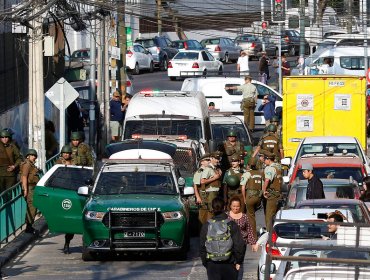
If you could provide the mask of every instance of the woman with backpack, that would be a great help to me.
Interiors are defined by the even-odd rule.
[[[255,233],[253,233],[253,229],[252,226],[249,221],[248,215],[242,212],[241,209],[241,200],[239,197],[235,196],[230,199],[229,203],[229,207],[230,211],[228,213],[227,211],[228,218],[236,223],[239,227],[244,241],[246,245],[248,244],[252,246],[252,250],[253,252],[257,252],[258,248],[257,241],[255,237]],[[243,268],[241,265],[241,267],[238,274],[238,279],[243,279]]]
[[[238,226],[235,222],[230,220],[224,211],[225,203],[223,199],[219,197],[217,197],[212,200],[212,206],[214,217],[203,224],[200,235],[200,256],[203,264],[207,271],[208,280],[218,279],[223,280],[238,280],[238,272],[244,260],[246,246]]]

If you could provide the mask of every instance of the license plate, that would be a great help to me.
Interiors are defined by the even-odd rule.
[[[128,232],[124,232],[124,237],[127,238],[141,238],[145,237],[145,232],[143,231],[126,231]]]
[[[176,65],[181,66],[185,66],[187,64],[185,63],[175,63]]]

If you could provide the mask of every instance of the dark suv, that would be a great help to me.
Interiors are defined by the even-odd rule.
[[[300,44],[300,33],[297,31],[293,29],[287,29],[282,32],[282,37],[288,46],[289,48],[289,55],[293,56],[299,54]],[[309,54],[310,52],[310,48],[309,44],[307,40],[305,40],[305,54]]]
[[[174,57],[177,53],[178,51],[175,47],[173,43],[167,38],[162,36],[156,36],[156,37],[148,39],[136,39],[135,42],[140,44],[144,47],[148,49],[151,53],[153,57],[154,65],[155,67],[159,67],[161,70],[166,71],[168,66],[168,61]]]

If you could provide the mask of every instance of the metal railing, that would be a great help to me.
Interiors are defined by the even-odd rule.
[[[10,236],[16,236],[17,231],[22,228],[25,223],[25,218],[27,206],[22,194],[22,190],[21,183],[19,182],[7,190],[6,190],[0,194],[0,245],[8,243]],[[58,154],[46,161],[46,172],[52,167],[59,156]]]

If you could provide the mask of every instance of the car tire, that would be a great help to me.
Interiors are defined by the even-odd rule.
[[[136,63],[134,68],[133,71],[134,76],[135,75],[139,75],[140,73],[140,69],[138,63]]]
[[[96,258],[95,254],[90,252],[84,247],[82,249],[82,260],[85,261],[92,261],[96,260]]]
[[[172,76],[171,76],[168,78],[172,81],[175,81],[176,79],[176,77]]]
[[[229,63],[229,55],[227,54],[225,54],[224,61],[225,64]]]
[[[154,65],[152,60],[150,63],[149,72],[152,73],[154,72]]]
[[[223,75],[223,68],[221,65],[220,68],[218,70],[218,75]]]
[[[204,77],[208,76],[207,75],[207,69],[204,69],[202,75]]]
[[[161,68],[162,71],[167,71],[168,67],[168,62],[167,57],[164,57],[163,62]]]

